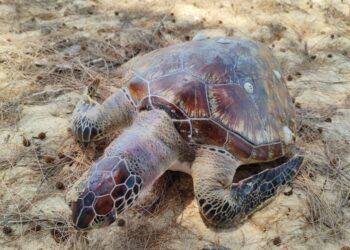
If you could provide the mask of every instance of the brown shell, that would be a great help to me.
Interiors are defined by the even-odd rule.
[[[221,146],[243,161],[247,162],[258,161],[268,161],[284,156],[286,147],[283,142],[283,127],[287,127],[295,133],[295,112],[286,86],[281,74],[281,70],[270,50],[261,44],[249,40],[234,38],[214,38],[204,40],[187,42],[154,51],[139,58],[132,67],[133,77],[127,85],[133,99],[138,105],[140,110],[147,110],[155,108],[162,109],[168,113],[173,120],[176,128],[185,139],[200,144]]]

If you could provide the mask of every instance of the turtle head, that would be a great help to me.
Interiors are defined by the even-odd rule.
[[[95,163],[92,167],[87,180],[84,186],[84,191],[80,193],[78,199],[71,203],[72,217],[74,224],[77,229],[88,229],[107,226],[114,222],[119,214],[128,207],[134,204],[135,201],[138,197],[143,184],[143,182],[140,176],[129,171],[126,162],[118,157],[103,157]]]

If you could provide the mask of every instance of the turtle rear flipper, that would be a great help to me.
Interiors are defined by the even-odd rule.
[[[286,162],[277,167],[271,169],[267,169],[259,173],[241,181],[237,183],[232,184],[231,191],[231,196],[234,200],[239,201],[237,204],[236,209],[240,214],[248,215],[260,206],[264,204],[267,200],[273,196],[279,191],[282,186],[291,182],[298,172],[303,161],[303,157],[297,155],[290,159]]]
[[[275,168],[265,170],[259,173],[237,183],[232,183],[233,177],[237,168],[239,163],[230,158],[221,155],[217,152],[207,151],[205,152],[200,152],[192,167],[195,194],[203,217],[211,224],[217,226],[229,226],[240,221],[247,216],[263,205],[280,190],[282,186],[291,182],[298,172],[303,161],[303,157],[298,155],[291,158],[286,162]]]
[[[135,117],[136,111],[135,105],[131,99],[127,89],[119,89],[114,94],[109,97],[101,104],[100,104],[94,99],[99,83],[95,81],[87,87],[81,99],[74,110],[72,120],[72,131],[77,140],[84,142],[95,141],[103,138],[115,129],[119,129],[130,125]]]

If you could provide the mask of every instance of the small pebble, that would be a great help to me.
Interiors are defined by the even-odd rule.
[[[332,54],[328,54],[327,56],[328,58],[332,58],[334,56]]]
[[[115,16],[118,16],[119,14],[118,10],[117,12],[116,10],[114,13]]]
[[[60,152],[59,151],[58,155],[57,155],[59,159],[61,159],[65,157],[65,154],[64,154]]]
[[[55,161],[55,157],[49,156],[44,156],[43,158],[46,163],[53,163]]]
[[[315,60],[316,59],[316,55],[314,55],[310,56],[311,61],[312,60]]]
[[[330,38],[331,36],[331,39],[334,39],[335,35],[334,37],[334,34],[331,34]]]
[[[190,40],[190,36],[186,35],[188,36],[185,36],[185,40],[188,41]]]
[[[9,235],[13,232],[12,228],[8,226],[4,226],[2,230],[5,235]]]
[[[43,140],[46,138],[46,133],[44,132],[40,132],[37,137],[38,139]]]
[[[124,219],[118,219],[117,225],[120,227],[124,227],[126,223]]]
[[[61,182],[60,181],[56,182],[56,188],[59,190],[64,190],[65,189],[65,185]]]
[[[300,109],[301,108],[301,104],[297,102],[295,103],[295,107]]]
[[[299,77],[302,75],[300,72],[296,72],[295,75]]]
[[[288,75],[287,78],[288,81],[292,81],[293,79],[294,78],[290,75]]]
[[[279,246],[282,242],[280,237],[275,237],[273,240],[273,244],[277,246]]]
[[[218,22],[219,24],[223,24],[222,20],[219,20]]]
[[[327,118],[326,117],[325,122],[331,123],[332,121],[332,119],[331,118]]]

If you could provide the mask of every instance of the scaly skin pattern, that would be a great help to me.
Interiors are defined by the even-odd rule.
[[[126,161],[119,157],[110,157],[104,156],[94,164],[91,170],[89,178],[84,191],[80,195],[79,199],[72,205],[73,209],[73,219],[76,223],[77,228],[82,229],[96,226],[100,224],[111,224],[115,219],[116,215],[120,214],[124,209],[130,206],[139,195],[139,193],[143,186],[143,182],[140,176],[130,173]]]
[[[121,136],[114,140],[111,144],[105,151],[104,155],[92,166],[87,182],[77,201],[72,203],[73,219],[76,227],[80,229],[108,225],[114,221],[116,216],[120,214],[124,209],[131,206],[143,191],[148,189],[153,184],[155,180],[167,170],[172,163],[179,159],[181,154],[187,147],[186,143],[177,132],[171,120],[164,111],[156,110],[140,113],[132,126],[124,131]]]
[[[124,210],[134,204],[139,196],[145,193],[159,177],[176,162],[185,162],[192,167],[187,172],[192,174],[195,194],[201,214],[208,223],[215,226],[225,227],[239,222],[273,197],[283,185],[290,183],[299,170],[303,160],[302,156],[293,155],[295,139],[295,111],[279,67],[271,52],[264,45],[245,39],[213,38],[194,41],[175,45],[154,51],[139,58],[131,70],[132,76],[124,88],[117,91],[100,105],[93,98],[97,88],[94,84],[89,87],[73,113],[72,129],[75,137],[80,141],[87,142],[100,139],[116,129],[126,128],[122,134],[112,142],[100,159],[93,164],[87,181],[77,200],[71,205],[74,224],[79,230],[108,225]],[[237,183],[232,182],[238,165],[272,161],[288,155],[289,159],[279,166],[252,176]]]
[[[240,223],[249,215],[268,202],[271,198],[275,196],[283,185],[290,183],[297,174],[303,160],[303,156],[295,156],[291,158],[286,162],[275,168],[269,169],[236,183],[231,182],[240,163],[226,153],[219,152],[218,148],[200,148],[197,152],[197,157],[192,166],[192,172],[195,194],[202,217],[211,225],[219,227],[228,227]]]
[[[126,89],[120,89],[104,101],[105,102],[101,105],[92,100],[93,95],[97,88],[97,86],[91,86],[91,84],[77,105],[73,113],[72,122],[72,132],[77,139],[82,142],[88,142],[102,139],[117,128],[120,129],[131,125],[136,115],[136,108],[135,104],[130,97]]]

